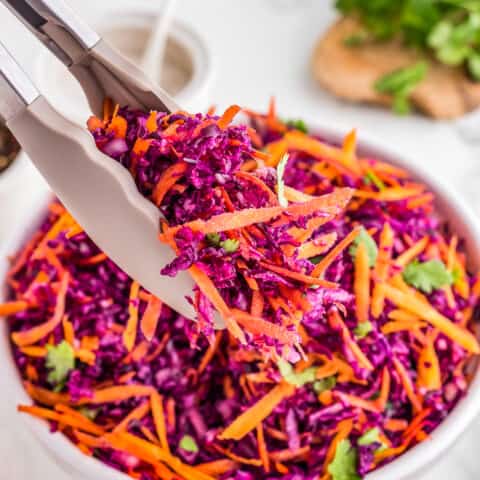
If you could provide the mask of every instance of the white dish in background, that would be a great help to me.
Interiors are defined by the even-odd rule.
[[[194,112],[206,110],[209,106],[210,96],[213,79],[213,60],[208,47],[199,33],[190,26],[174,18],[171,23],[165,51],[165,57],[161,72],[160,86],[173,96],[181,108]],[[91,113],[85,96],[73,76],[71,76],[65,66],[47,50],[43,49],[34,66],[34,81],[40,90],[55,108],[73,121],[83,126]],[[108,42],[138,66],[159,10],[147,9],[140,9],[140,11],[117,11],[104,17],[91,26]]]
[[[469,268],[478,271],[480,267],[480,221],[456,192],[418,166],[417,159],[400,153],[384,142],[366,135],[359,135],[359,148],[362,153],[383,159],[409,170],[413,176],[424,183],[436,196],[436,207],[441,216],[447,219],[452,228],[465,240],[469,261]],[[480,412],[480,375],[478,370],[470,386],[468,393],[429,438],[413,448],[392,463],[366,476],[364,480],[418,480],[420,473],[425,470],[443,453],[453,444]],[[69,440],[60,433],[51,434],[46,422],[21,414],[22,420],[38,442],[54,461],[70,475],[83,480],[126,480],[130,477],[117,471],[97,460],[83,455]],[[37,202],[27,215],[17,221],[17,229],[11,233],[9,240],[0,249],[0,303],[6,299],[7,291],[4,280],[8,265],[6,257],[19,249],[34,231],[46,209],[48,198],[45,194],[42,201]],[[2,375],[6,390],[5,394],[10,401],[9,408],[13,415],[17,404],[32,403],[24,389],[11,353],[7,323],[0,320],[0,363],[2,367]],[[333,141],[340,141],[348,130],[331,124],[310,128],[315,132]],[[307,124],[315,126],[319,123],[307,120]]]

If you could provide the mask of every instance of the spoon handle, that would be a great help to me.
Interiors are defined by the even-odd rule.
[[[99,35],[87,25],[61,0],[0,0],[4,5],[11,10],[18,19],[68,67],[76,62],[100,41]]]

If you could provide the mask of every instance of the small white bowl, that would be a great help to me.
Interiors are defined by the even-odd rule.
[[[191,111],[203,111],[208,108],[213,80],[213,60],[209,49],[202,36],[189,25],[178,20],[172,20],[165,50],[165,59],[161,77],[160,85],[171,94],[182,108]],[[69,73],[65,66],[48,51],[44,49],[37,58],[34,68],[35,84],[55,108],[73,121],[83,126],[91,113],[86,98],[77,82]],[[137,65],[145,47],[159,11],[152,9],[118,11],[109,14],[93,24],[93,28],[108,42]]]
[[[480,223],[468,206],[461,200],[461,196],[430,174],[423,171],[418,165],[419,159],[412,158],[409,154],[404,155],[382,142],[369,136],[360,135],[359,146],[361,152],[389,161],[393,164],[406,168],[419,180],[425,183],[436,196],[437,211],[448,221],[452,227],[465,241],[471,269],[478,271],[480,266]],[[427,440],[416,446],[395,461],[366,476],[366,480],[415,480],[423,470],[449,448],[480,412],[480,377],[478,370],[466,396]],[[130,477],[116,471],[97,460],[85,456],[60,433],[51,434],[45,422],[21,414],[21,419],[28,427],[38,442],[50,455],[53,460],[70,474],[77,473],[84,480],[126,480]],[[21,380],[12,357],[6,322],[0,320],[0,365],[2,365],[2,374],[7,390],[6,394],[10,400],[11,412],[13,416],[17,404],[32,403],[22,386]],[[47,202],[46,196],[42,202],[38,202],[28,215],[18,220],[17,229],[11,236],[8,243],[0,249],[0,303],[5,300],[7,292],[4,280],[8,265],[6,256],[19,249],[24,241],[29,238],[45,211]],[[322,126],[313,120],[308,123],[314,132],[333,141],[339,141],[348,130],[331,124]]]

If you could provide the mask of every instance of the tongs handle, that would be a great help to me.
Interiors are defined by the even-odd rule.
[[[38,91],[27,75],[17,63],[13,59],[0,42],[0,119],[5,123],[23,111],[26,107],[34,102],[40,96]]]
[[[65,65],[70,66],[75,63],[88,51],[100,41],[99,35],[87,25],[61,0],[0,0],[3,4],[13,12],[19,20],[27,26]]]

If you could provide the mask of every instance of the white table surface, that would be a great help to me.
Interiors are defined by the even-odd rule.
[[[293,117],[308,117],[347,126],[353,126],[387,140],[402,151],[414,152],[416,157],[427,169],[459,188],[461,194],[472,188],[475,158],[480,152],[464,144],[451,124],[432,122],[417,116],[398,118],[380,110],[348,105],[338,101],[318,89],[309,75],[309,59],[312,46],[319,34],[329,23],[334,15],[327,0],[179,0],[177,16],[194,25],[203,34],[216,60],[216,79],[213,90],[212,102],[222,108],[231,103],[236,103],[253,108],[266,109],[270,95],[276,95],[279,111]],[[54,465],[21,427],[14,415],[8,398],[0,394],[0,480],[70,480],[71,478]],[[476,439],[480,439],[480,424],[478,420],[457,444],[419,480],[446,480],[452,478],[471,480],[480,479],[480,457],[476,451]],[[21,61],[27,71],[32,72],[35,57],[40,48],[29,34],[24,31],[2,7],[0,11],[0,38]],[[89,20],[116,8],[150,6],[153,2],[146,0],[117,0],[109,3],[90,0],[70,1],[71,5]],[[33,175],[26,179],[22,194],[30,195],[32,202],[41,187],[37,176]],[[0,224],[0,243],[6,232]],[[5,391],[0,374],[0,392]],[[6,204],[13,209],[13,201]],[[15,214],[22,215],[22,208]]]

